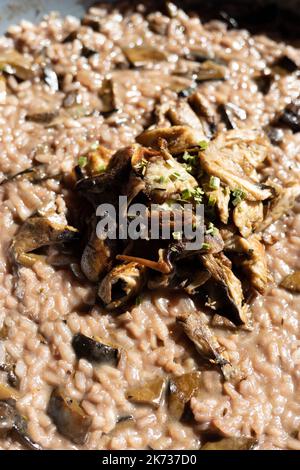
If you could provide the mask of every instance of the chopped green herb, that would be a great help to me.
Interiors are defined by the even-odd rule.
[[[234,189],[236,190],[232,191],[232,195],[234,198],[232,202],[233,205],[236,206],[242,202],[245,198],[246,197],[246,193],[240,189]]]
[[[205,233],[208,235],[209,234],[213,235],[214,237],[218,232],[218,230],[211,221],[210,223],[209,221],[208,228]]]
[[[135,304],[136,306],[140,305],[142,301],[142,297],[141,296],[137,296],[135,300]]]
[[[98,166],[97,171],[97,172],[101,173],[101,172],[105,171],[106,167],[106,165],[104,164],[102,164]]]
[[[211,246],[210,245],[209,243],[203,243],[202,245],[202,249],[209,250]]]
[[[202,189],[199,187],[198,187],[194,189],[192,195],[195,202],[199,204],[202,202],[202,198],[204,193]]]
[[[161,176],[157,178],[156,177],[155,182],[156,182],[160,184],[164,184],[168,182],[168,178],[163,176]]]
[[[173,239],[177,240],[181,240],[182,236],[182,232],[178,231],[177,232],[173,232],[172,235]]]
[[[79,156],[78,163],[79,167],[82,168],[86,166],[88,161],[87,157],[83,156],[81,156],[80,158]]]
[[[188,200],[192,198],[192,194],[193,194],[191,190],[187,188],[188,189],[184,189],[181,194],[181,198],[184,200]]]
[[[212,189],[218,189],[220,186],[220,178],[213,176],[211,176],[210,179],[209,183],[209,187]]]
[[[198,145],[199,145],[201,151],[202,150],[206,150],[208,147],[208,142],[203,140],[204,141],[200,141]]]
[[[137,170],[141,171],[142,175],[144,175],[146,171],[147,164],[147,160],[143,159],[136,165]]]
[[[216,198],[214,196],[210,195],[208,199],[208,206],[213,207],[216,203]]]

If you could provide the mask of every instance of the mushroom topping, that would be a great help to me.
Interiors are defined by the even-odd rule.
[[[108,115],[118,110],[118,106],[116,100],[116,96],[115,87],[114,83],[112,79],[104,79],[101,88],[99,92],[99,96],[101,99],[102,104],[101,107],[100,112],[104,115]]]
[[[182,375],[177,377],[175,376],[170,379],[169,387],[168,406],[169,412],[171,417],[175,419],[179,420],[183,417],[186,407],[192,398],[202,386],[202,377],[201,372],[197,371],[193,371]]]
[[[98,291],[98,295],[105,305],[106,309],[111,310],[121,307],[127,304],[129,300],[135,296],[140,292],[146,281],[146,268],[135,262],[128,262],[114,267],[104,278],[100,283]]]
[[[227,75],[227,71],[226,67],[211,60],[205,60],[205,61],[199,64],[197,72],[197,81],[201,82],[205,81],[216,80],[222,80],[226,79]]]
[[[144,45],[129,47],[124,47],[122,50],[126,57],[132,65],[136,67],[140,67],[149,64],[158,62],[165,61],[167,58],[166,54],[162,51],[159,50],[155,47]]]
[[[32,253],[35,250],[43,246],[60,243],[69,242],[78,239],[78,230],[73,227],[63,224],[57,221],[57,218],[54,214],[53,216],[43,217],[31,217],[24,222],[14,238],[11,247],[12,254],[16,263],[29,267],[33,265],[38,260],[43,258],[39,255]]]
[[[283,215],[287,214],[290,209],[292,209],[297,199],[300,195],[300,184],[295,183],[289,186],[282,188],[276,185],[275,190],[277,194],[275,198],[268,203],[265,210],[266,213],[262,222],[261,221],[255,229],[260,232],[265,230],[271,224],[282,217]]]
[[[75,168],[76,176],[77,174],[78,179],[95,176],[103,173],[106,169],[113,152],[107,148],[102,145],[95,144],[97,145],[92,145],[90,149],[85,155],[81,155],[78,160],[78,164]]]
[[[189,104],[184,101],[180,99],[165,113],[170,120],[172,125],[177,126],[188,126],[194,129],[196,129],[200,132],[202,132],[202,140],[207,138],[204,131],[202,124],[196,114],[189,105]]]
[[[80,333],[73,336],[72,345],[78,359],[83,358],[87,359],[89,361],[97,363],[108,363],[117,366],[119,358],[119,350],[112,345],[105,343],[97,337],[93,338],[88,337]]]
[[[278,122],[285,125],[286,126],[291,129],[294,133],[299,132],[300,132],[300,99],[298,96],[298,98],[295,102],[288,105],[286,107],[278,118]]]
[[[1,398],[0,405],[0,432],[2,436],[10,435],[18,440],[22,444],[26,447],[31,450],[42,450],[41,446],[32,440],[28,433],[27,426],[27,421],[24,417],[20,415],[16,409],[16,401],[10,398],[3,401]]]
[[[185,333],[195,346],[202,359],[213,365],[220,367],[224,376],[225,380],[230,380],[236,377],[237,373],[231,364],[226,353],[219,343],[216,337],[211,329],[208,325],[203,313],[199,312],[194,314],[186,315],[177,317],[177,322],[182,326]]]
[[[293,293],[300,293],[300,271],[295,271],[287,276],[281,281],[280,286],[288,290]]]
[[[87,439],[89,430],[93,419],[90,416],[86,415],[83,409],[75,399],[67,397],[63,391],[59,389],[55,389],[51,395],[47,410],[48,414],[51,418],[56,426],[58,431],[64,436],[76,444],[83,445]]]
[[[128,400],[138,404],[145,405],[149,405],[155,408],[158,408],[162,400],[165,389],[166,383],[164,377],[158,377],[153,380],[148,381],[143,384],[136,387],[130,387],[127,391],[126,395]]]
[[[248,323],[248,306],[244,303],[244,299],[242,287],[240,280],[235,276],[231,269],[231,264],[228,258],[223,253],[214,255],[210,254],[205,255],[201,255],[201,259],[204,266],[210,273],[212,277],[222,292],[222,298],[224,302],[224,310],[223,314],[235,323],[239,325]]]
[[[241,437],[237,438],[233,437],[227,437],[229,438],[224,438],[218,441],[208,442],[204,444],[201,448],[201,450],[208,450],[206,451],[218,450],[222,451],[229,450],[254,450],[255,446],[257,443],[256,439],[252,438]]]
[[[203,142],[203,133],[196,129],[192,129],[186,126],[173,126],[169,128],[159,128],[145,131],[136,138],[137,142],[147,147],[151,147],[156,149],[160,147],[160,143],[161,139],[166,140],[168,149],[171,154],[175,154],[183,152],[187,149],[199,146],[199,142]]]
[[[26,120],[29,121],[37,123],[46,124],[50,124],[58,115],[58,111],[54,111],[50,112],[44,112],[32,114],[28,114],[26,117]]]
[[[6,384],[2,383],[0,383],[0,400],[6,400],[11,399],[18,400],[20,397],[20,395],[18,391],[14,388]]]
[[[0,53],[0,69],[9,74],[16,75],[19,79],[24,80],[28,80],[32,79],[35,75],[32,64],[26,57],[15,50],[8,50],[8,51]]]
[[[237,201],[234,209],[232,213],[233,222],[239,230],[242,236],[246,238],[250,236],[254,232],[256,228],[263,220],[264,215],[263,210],[263,205],[261,201],[248,201],[242,200],[239,202]]]

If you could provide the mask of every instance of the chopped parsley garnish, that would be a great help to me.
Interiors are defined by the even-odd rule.
[[[192,189],[187,189],[189,188],[184,189],[181,194],[181,199],[185,201],[192,200],[196,203],[199,204],[202,202],[202,198],[204,193],[202,189],[199,187]]]
[[[80,168],[82,168],[86,166],[88,161],[87,157],[85,156],[80,156],[78,160],[78,164]]]
[[[160,184],[166,184],[168,181],[168,177],[162,176],[161,176],[157,178],[156,177],[155,182],[156,182]]]
[[[184,189],[181,194],[181,198],[184,200],[190,200],[192,198],[192,194],[193,194],[191,190],[187,188],[188,189]]]
[[[198,145],[199,145],[201,151],[202,150],[206,150],[208,147],[208,142],[203,140],[204,141],[200,141]]]
[[[245,198],[246,197],[246,193],[240,189],[235,189],[232,193],[233,198],[234,198],[232,202],[233,205],[236,206],[242,202]]]
[[[209,243],[203,243],[202,245],[202,249],[209,250],[211,246],[210,245]]]
[[[210,235],[215,236],[218,232],[218,230],[211,221],[210,223],[209,221],[208,228],[205,233],[208,235],[208,234],[212,234]]]
[[[220,186],[220,178],[213,176],[210,177],[209,186],[210,188],[215,190],[219,188]]]
[[[216,203],[216,198],[214,196],[210,195],[208,199],[208,206],[213,207]]]

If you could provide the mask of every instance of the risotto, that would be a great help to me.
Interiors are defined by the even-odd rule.
[[[300,140],[300,51],[294,46],[262,34],[253,34],[227,20],[201,20],[201,13],[187,13],[168,2],[163,10],[143,4],[102,4],[91,8],[82,19],[50,13],[38,25],[25,21],[10,27],[0,45],[0,150],[1,243],[0,248],[0,420],[1,449],[155,449],[159,450],[215,448],[300,449],[300,327],[299,290],[300,214],[299,210]],[[187,266],[189,282],[170,281],[171,265],[164,261],[147,260],[147,244],[142,257],[124,250],[92,245],[87,235],[96,230],[86,209],[104,187],[104,198],[124,193],[123,183],[134,181],[130,194],[144,193],[161,204],[166,202],[161,193],[207,204],[209,223],[199,258],[202,264],[201,281],[194,263]],[[110,252],[132,266],[130,273],[118,272]],[[125,157],[140,163],[129,173],[120,173]],[[177,170],[165,175],[159,163],[162,154]],[[206,287],[210,282],[223,288],[221,300]],[[128,288],[123,296],[115,295],[114,286],[121,280]],[[204,318],[199,341],[193,337],[201,314]],[[140,280],[146,270],[157,273],[148,284]],[[179,237],[173,232],[175,251],[180,243]],[[126,296],[122,311],[116,311]],[[56,216],[44,222],[50,212]]]

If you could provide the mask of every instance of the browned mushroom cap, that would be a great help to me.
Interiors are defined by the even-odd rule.
[[[98,293],[99,296],[108,310],[113,310],[125,305],[134,297],[138,294],[143,287],[146,281],[146,268],[135,262],[129,262],[117,266],[110,271],[101,282],[99,286]]]
[[[13,49],[8,51],[0,53],[0,69],[5,71],[7,73],[15,75],[22,80],[28,80],[32,79],[35,75],[33,69],[32,64],[29,59],[25,58],[25,56]]]
[[[77,401],[66,396],[63,390],[59,389],[55,389],[51,395],[47,410],[48,414],[51,418],[56,426],[58,431],[64,436],[76,444],[83,445],[87,439],[89,430],[93,419],[90,416],[86,415],[84,411]]]
[[[216,114],[211,104],[206,97],[198,92],[194,92],[188,99],[190,105],[194,110],[201,121],[204,131],[206,136],[211,137],[215,132],[217,127],[216,120]]]
[[[201,372],[197,371],[193,371],[182,375],[177,377],[175,376],[171,377],[169,385],[168,407],[170,415],[173,418],[179,420],[181,419],[185,411],[186,406],[192,398],[203,385]]]
[[[153,63],[157,62],[166,61],[167,57],[164,51],[157,50],[157,47],[152,47],[148,45],[139,45],[141,46],[127,47],[122,48],[123,52],[132,65],[136,67],[142,66]]]
[[[40,256],[32,253],[31,252],[43,246],[60,243],[69,242],[78,239],[79,234],[78,230],[70,226],[61,224],[54,215],[47,217],[31,217],[24,222],[14,238],[11,247],[11,251],[15,262],[28,267],[32,266],[37,260],[42,258]]]
[[[177,322],[182,326],[185,333],[195,346],[197,351],[203,359],[213,365],[220,367],[226,380],[230,380],[237,377],[237,371],[233,368],[223,347],[219,343],[216,337],[211,329],[208,325],[205,317],[202,312],[197,312],[196,314],[184,315],[177,317]]]
[[[154,408],[158,408],[162,399],[165,390],[166,382],[163,377],[158,377],[153,380],[144,383],[135,387],[130,387],[127,391],[126,395],[128,400],[132,401],[135,403],[153,406]]]
[[[173,126],[166,128],[159,128],[145,131],[136,138],[137,142],[147,147],[151,147],[153,148],[160,149],[161,145],[161,139],[166,140],[168,149],[171,154],[175,154],[183,152],[187,149],[199,146],[199,144],[203,139],[203,134],[199,130],[195,129],[185,126]]]
[[[206,451],[218,450],[222,451],[229,450],[253,450],[257,444],[257,440],[253,438],[239,437],[240,438],[228,437],[229,438],[224,438],[218,441],[208,442],[203,445],[200,450],[208,450]]]
[[[0,435],[9,435],[16,438],[19,442],[31,450],[42,450],[41,446],[32,440],[28,433],[27,426],[27,420],[18,413],[16,409],[16,401],[13,399],[8,399],[4,401],[0,401]]]
[[[96,363],[108,363],[116,366],[118,362],[119,358],[119,349],[108,343],[104,342],[98,338],[91,338],[79,333],[73,336],[72,345],[78,359],[83,358]]]
[[[299,293],[300,291],[300,271],[295,271],[287,276],[281,281],[280,286],[294,293]]]
[[[179,99],[174,105],[170,107],[166,114],[170,121],[172,125],[177,126],[188,126],[199,131],[202,135],[201,140],[206,140],[210,135],[206,135],[204,126],[203,126],[201,121],[186,101]]]
[[[281,186],[272,184],[275,188],[277,194],[275,198],[267,205],[265,211],[267,212],[263,221],[257,225],[256,230],[260,232],[263,231],[270,225],[274,222],[279,219],[291,209],[292,209],[297,199],[300,195],[300,184],[296,183],[290,185],[284,188],[279,188]]]

